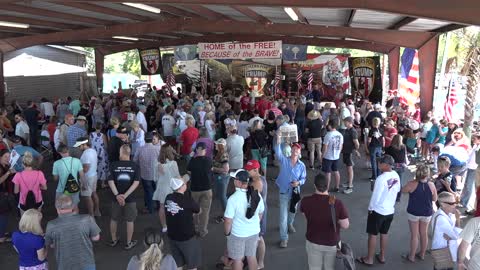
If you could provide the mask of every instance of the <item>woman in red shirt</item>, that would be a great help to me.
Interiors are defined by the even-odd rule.
[[[188,164],[191,158],[190,154],[191,154],[193,145],[197,140],[199,136],[199,131],[194,126],[194,119],[190,117],[187,117],[185,121],[187,126],[187,128],[181,133],[180,140],[181,146],[180,150],[180,154],[184,157]]]
[[[385,140],[385,148],[389,147],[391,143],[393,138],[398,132],[396,128],[393,126],[395,125],[393,121],[393,120],[389,119],[391,120],[387,120],[385,124],[384,134]]]

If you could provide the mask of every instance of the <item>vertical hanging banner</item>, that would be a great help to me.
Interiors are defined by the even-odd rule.
[[[181,46],[177,46],[174,48],[174,52],[175,60],[178,61],[186,61],[193,60],[196,58],[197,50],[197,46],[195,45],[185,45]]]
[[[141,65],[141,74],[144,75],[152,75],[159,74],[163,73],[160,51],[158,48],[151,48],[147,49],[138,49]]]
[[[376,103],[380,103],[382,100],[382,94],[383,90],[381,76],[380,59],[377,55],[373,57],[350,57],[349,62],[351,78],[353,93],[359,95],[364,98],[368,98],[371,102]]]
[[[265,41],[261,42],[241,43],[198,43],[199,57],[201,59],[278,59],[282,57],[282,41]]]
[[[282,47],[282,56],[283,60],[288,61],[306,61],[307,59],[307,50],[308,46],[306,45],[301,45],[283,44]]]

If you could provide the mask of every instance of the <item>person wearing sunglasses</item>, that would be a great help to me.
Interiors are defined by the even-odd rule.
[[[438,195],[438,200],[440,207],[435,214],[434,214],[430,223],[432,235],[432,250],[441,249],[447,247],[449,247],[453,262],[456,262],[457,256],[458,244],[457,240],[459,237],[461,232],[460,225],[460,212],[456,209],[457,203],[455,195],[449,192],[443,192]]]

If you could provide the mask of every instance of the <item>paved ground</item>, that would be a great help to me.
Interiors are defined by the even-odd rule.
[[[267,251],[266,255],[265,268],[267,270],[308,269],[305,247],[305,236],[306,225],[304,217],[300,214],[296,216],[295,225],[297,233],[291,235],[288,248],[282,250],[278,246],[278,191],[274,183],[269,179],[268,196],[268,229],[266,237]],[[352,245],[356,256],[365,255],[367,246],[366,221],[367,207],[371,193],[368,179],[371,172],[363,166],[363,158],[356,161],[359,165],[355,169],[355,188],[353,193],[348,195],[342,194],[337,195],[346,205],[350,215],[350,228],[342,232],[342,239]],[[375,269],[399,269],[406,268],[410,270],[423,269],[431,269],[433,265],[431,259],[427,257],[426,261],[413,264],[403,262],[400,255],[408,251],[409,241],[409,235],[406,208],[407,196],[397,205],[395,218],[391,229],[387,257],[387,264],[383,265],[376,264]],[[108,225],[109,219],[109,211],[108,190],[101,190],[100,194],[103,204],[101,208],[103,215],[97,222],[102,229],[102,238],[100,242],[95,244],[95,249],[97,269],[126,269],[130,257],[143,251],[143,245],[139,245],[130,251],[124,251],[121,246],[114,248],[107,247],[104,243],[109,239]],[[209,226],[209,234],[202,240],[203,265],[202,270],[214,270],[218,258],[222,255],[226,244],[223,235],[223,226],[216,224],[212,221]],[[17,269],[17,256],[11,245],[0,245],[0,270]],[[141,240],[143,230],[147,227],[161,228],[157,215],[141,215],[137,220],[134,238]],[[44,219],[48,221],[56,217],[53,202],[55,183],[50,182],[46,197],[48,207],[44,211]],[[308,170],[308,180],[302,191],[303,195],[311,194],[314,190],[313,178],[317,171]],[[215,200],[212,205],[211,218],[219,214],[219,203]],[[19,220],[12,216],[9,226],[14,231]],[[272,166],[269,170],[270,179],[276,175],[277,169]],[[51,269],[55,269],[53,252],[49,256]],[[142,206],[141,191],[140,189],[136,193],[138,197],[138,206]],[[123,237],[125,228],[121,226],[119,230]],[[50,175],[51,169],[46,167],[45,174]],[[343,167],[340,175],[345,179],[345,172]],[[359,266],[358,269],[367,269],[368,267]]]

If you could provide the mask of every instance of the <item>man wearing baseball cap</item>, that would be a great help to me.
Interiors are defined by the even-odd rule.
[[[361,257],[357,258],[357,262],[370,266],[373,265],[376,248],[377,235],[380,233],[381,245],[380,254],[377,255],[377,260],[381,262],[385,261],[385,248],[387,241],[387,236],[394,214],[397,195],[401,188],[400,179],[399,175],[392,169],[395,163],[393,157],[389,155],[383,155],[378,161],[382,174],[378,176],[375,181],[374,188],[368,208],[367,231],[368,235],[368,253],[366,257]]]
[[[96,191],[97,189],[97,169],[98,157],[97,153],[95,149],[91,148],[89,141],[87,137],[80,137],[77,141],[73,147],[78,148],[82,153],[80,160],[83,166],[83,169],[85,176],[81,186],[82,188],[80,194],[82,198],[86,203],[89,215],[94,216],[100,216],[99,199]]]
[[[263,215],[264,209],[264,204],[263,200],[256,190],[249,186],[250,177],[248,172],[242,169],[240,169],[229,174],[234,180],[234,184],[236,189],[235,193],[231,195],[227,202],[227,205],[224,216],[225,221],[224,224],[225,234],[227,237],[227,244],[228,256],[234,260],[232,270],[239,270],[243,269],[242,259],[246,256],[248,264],[250,270],[258,269],[256,256],[256,252],[259,238],[260,228],[260,221]]]
[[[119,155],[120,147],[125,144],[127,143],[128,138],[129,134],[126,127],[120,126],[116,129],[116,134],[109,141],[107,149],[108,153],[109,162],[119,161]]]
[[[267,203],[266,205],[267,198],[267,194],[268,188],[266,178],[260,174],[259,169],[261,167],[259,162],[256,160],[250,160],[245,164],[244,169],[248,172],[251,179],[252,180],[250,184],[253,188],[259,192],[264,202],[264,209],[260,224],[260,229],[258,247],[257,255],[258,263],[258,268],[263,270],[264,266],[264,260],[266,245],[265,247],[265,242],[263,237],[266,233],[267,213]]]
[[[169,239],[171,252],[178,267],[186,266],[186,269],[195,269],[201,265],[201,250],[199,242],[195,236],[195,228],[192,215],[200,213],[200,207],[191,197],[184,194],[187,189],[186,180],[183,178],[172,178],[170,182],[170,187],[174,192],[166,196],[165,201],[165,211],[166,221],[168,229],[167,234]]]
[[[306,179],[306,166],[300,159],[301,149],[301,145],[297,143],[293,143],[291,146],[291,153],[290,157],[285,156],[282,150],[281,143],[281,136],[279,132],[274,144],[275,156],[280,164],[280,169],[279,174],[276,180],[276,184],[279,189],[279,221],[280,243],[280,248],[286,248],[288,244],[288,233],[295,233],[296,231],[293,225],[295,217],[295,213],[291,211],[292,207],[290,207],[293,191],[295,188],[299,193],[299,187],[305,183]],[[292,206],[295,211],[296,208],[296,204]]]

